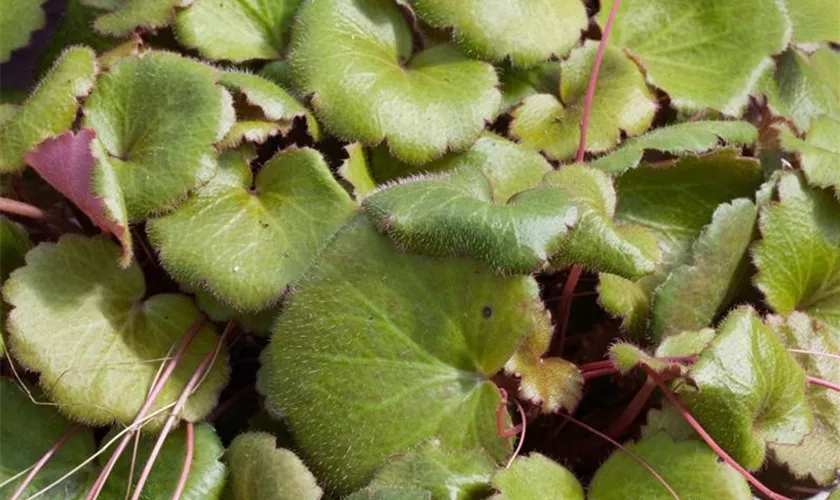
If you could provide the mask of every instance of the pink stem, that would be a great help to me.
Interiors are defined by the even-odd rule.
[[[526,415],[522,406],[517,399],[516,404],[521,420],[521,434],[520,434],[516,450],[514,452],[511,456],[505,467],[505,468],[509,468],[515,459],[520,453],[524,443],[526,433],[527,423],[526,419]]]
[[[560,415],[569,421],[585,429],[593,434],[610,443],[628,455],[634,460],[650,472],[663,486],[672,496],[676,500],[680,500],[679,496],[658,472],[647,462],[636,454],[631,451],[609,436],[603,433],[583,422],[565,413],[560,413]]]
[[[589,363],[579,366],[579,371],[584,372],[604,369],[607,368],[615,368],[615,363],[611,360],[603,360],[601,361],[593,362]]]
[[[582,268],[577,264],[571,265],[571,267],[565,283],[562,290],[560,301],[558,305],[558,317],[560,324],[559,336],[557,340],[557,353],[562,353],[564,349],[572,301],[575,289],[582,273]]]
[[[603,30],[601,39],[596,53],[585,98],[583,111],[580,128],[580,138],[576,158],[576,162],[583,162],[586,148],[586,138],[591,109],[594,99],[595,90],[599,71],[603,56],[616,14],[622,0],[615,0]]]
[[[606,376],[614,375],[620,372],[615,368],[607,368],[605,369],[593,370],[582,373],[583,381],[587,381]]]
[[[172,500],[179,500],[186,486],[189,475],[194,454],[194,426],[192,422],[187,422],[186,427],[187,439],[184,463],[177,485],[172,497]]]
[[[131,500],[139,500],[141,493],[168,435],[174,427],[182,410],[204,376],[211,368],[211,364],[216,357],[223,344],[224,340],[232,329],[235,323],[230,321],[221,336],[218,337],[214,346],[205,356],[186,384],[170,413],[158,437],[135,487]]]
[[[836,384],[822,379],[810,376],[807,376],[807,381],[811,384],[821,386],[835,391],[840,392],[840,384]]]
[[[614,438],[618,438],[622,436],[639,415],[642,411],[656,388],[656,384],[648,377],[642,387],[635,396],[616,421],[606,430],[606,434]]]
[[[187,349],[203,326],[207,318],[202,314],[190,327],[184,336],[176,352],[152,389],[131,425],[132,430],[125,434],[96,480],[85,500],[96,500],[119,457],[134,435],[140,422],[144,419],[157,397],[183,357]]]
[[[788,349],[789,352],[797,354],[803,354],[815,356],[819,356],[831,358],[835,359],[840,360],[840,355],[815,351],[795,349]]]
[[[32,205],[18,201],[3,197],[0,197],[0,212],[3,212],[17,215],[33,219],[47,219],[47,214],[41,209]]]
[[[77,434],[84,427],[80,424],[75,425],[58,440],[51,447],[32,467],[29,473],[11,496],[10,500],[17,500],[31,483],[37,474],[43,467],[66,442]]]
[[[737,471],[751,484],[759,491],[772,500],[792,500],[789,498],[774,492],[764,485],[749,472],[734,460],[726,451],[722,449],[706,431],[677,396],[670,390],[662,378],[652,369],[643,365],[643,369],[647,372],[649,376],[659,387],[667,398],[678,410],[687,423],[695,430],[706,443],[721,459],[732,467]]]

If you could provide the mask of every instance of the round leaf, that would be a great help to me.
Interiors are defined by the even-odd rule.
[[[205,0],[195,2],[177,15],[176,30],[180,42],[190,48],[197,49],[202,56],[210,59],[240,62],[252,59],[280,59],[288,42],[289,31],[296,11],[302,0],[275,0],[268,2],[257,0]]]
[[[29,44],[31,33],[45,26],[46,18],[42,5],[46,0],[29,0],[25,1],[15,0],[0,0],[0,10],[3,14],[0,18],[0,63],[8,61],[13,51]]]
[[[539,94],[526,97],[519,108],[514,111],[511,125],[511,133],[527,145],[544,152],[552,158],[563,160],[574,156],[580,139],[580,125],[584,108],[584,99],[599,42],[589,41],[583,47],[573,50],[568,59],[561,64],[562,77],[560,81],[559,98],[548,94]],[[650,126],[657,108],[656,99],[645,83],[643,75],[630,59],[613,47],[608,47],[604,55],[597,82],[587,135],[587,151],[598,152],[607,150],[618,144],[622,131],[629,135],[636,135],[645,131]]]
[[[530,66],[553,57],[563,57],[579,40],[587,25],[586,9],[580,0],[542,0],[537,2],[525,0],[465,0],[454,2],[443,0],[408,0],[420,18],[436,28],[452,28],[456,40],[470,53],[497,62],[509,60],[516,66]]]
[[[533,453],[528,456],[518,457],[509,468],[502,470],[495,474],[492,480],[493,486],[501,493],[493,499],[502,500],[530,500],[538,498],[554,498],[568,500],[584,500],[584,492],[582,487],[575,476],[568,470],[557,463],[538,453]]]
[[[693,440],[685,441],[674,441],[665,432],[659,432],[634,443],[626,445],[628,449],[650,465],[657,472],[682,500],[703,500],[711,498],[735,500],[749,500],[753,499],[748,483],[734,469],[718,460],[718,456],[704,443]],[[590,500],[624,500],[630,498],[653,500],[666,500],[674,498],[650,472],[625,452],[617,449],[598,470],[590,483],[589,496]]]
[[[332,176],[321,155],[313,149],[305,149],[281,151],[263,166],[254,181],[246,154],[240,151],[225,152],[219,159],[219,173],[174,212],[149,222],[147,230],[153,245],[159,249],[162,262],[172,275],[194,287],[202,286],[222,300],[244,311],[259,311],[277,302],[288,285],[302,274],[329,238],[353,213],[355,204]],[[207,252],[207,241],[214,243],[212,252]]]
[[[627,49],[646,71],[648,81],[668,93],[673,104],[682,109],[697,110],[709,107],[735,116],[742,109],[762,72],[772,64],[771,55],[781,52],[790,40],[790,23],[781,2],[761,0],[625,0],[621,5],[613,26],[610,43],[618,48]],[[602,27],[615,0],[607,0],[602,3],[598,18]]]
[[[215,174],[216,164],[212,146],[227,130],[223,115],[228,111],[224,91],[215,84],[214,70],[199,63],[166,52],[149,52],[140,56],[122,59],[101,77],[96,87],[86,101],[84,110],[86,126],[94,129],[107,154],[98,159],[112,169],[123,192],[129,218],[135,220],[170,209],[185,197],[188,191],[203,183]]]
[[[80,421],[101,425],[117,422],[129,425],[142,405],[160,364],[172,346],[178,343],[199,314],[190,300],[180,295],[156,295],[144,300],[145,287],[141,271],[136,265],[122,271],[116,264],[121,249],[104,237],[88,238],[76,235],[65,235],[56,243],[43,243],[27,254],[27,265],[14,272],[3,287],[4,299],[15,308],[9,313],[8,328],[12,353],[25,367],[40,372],[40,385],[64,413]],[[192,343],[152,407],[151,412],[176,400],[190,376],[214,343],[213,329],[204,326]],[[202,385],[188,401],[181,417],[194,421],[206,415],[215,405],[218,391],[227,381],[228,371],[223,352]]]
[[[496,436],[495,409],[500,401],[497,389],[487,380],[510,358],[522,334],[532,328],[532,307],[538,299],[538,286],[529,276],[496,276],[480,265],[466,259],[431,259],[400,252],[388,238],[378,235],[364,217],[357,216],[342,230],[322,254],[319,263],[300,281],[276,324],[257,380],[271,410],[285,414],[316,475],[338,491],[352,491],[364,485],[386,457],[437,436],[443,446],[454,451],[484,446],[496,461],[506,458],[510,441]]]
[[[302,93],[313,94],[312,102],[318,116],[335,135],[371,146],[386,140],[394,156],[411,163],[423,163],[441,156],[449,150],[462,151],[474,142],[487,122],[495,117],[501,104],[501,94],[497,88],[498,81],[493,66],[468,59],[452,46],[439,45],[413,55],[411,31],[398,6],[387,0],[324,0],[303,4],[293,30],[290,63],[297,86]]]

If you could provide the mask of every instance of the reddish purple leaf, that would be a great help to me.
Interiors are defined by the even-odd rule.
[[[35,169],[43,179],[73,203],[104,231],[112,233],[120,242],[123,248],[120,264],[124,267],[128,266],[132,257],[132,250],[129,231],[127,225],[110,217],[103,198],[93,191],[93,169],[97,162],[92,152],[92,141],[97,137],[94,130],[85,128],[76,133],[71,131],[46,139],[25,156],[27,163]]]

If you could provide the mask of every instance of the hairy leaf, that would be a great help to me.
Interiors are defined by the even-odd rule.
[[[826,191],[808,187],[800,175],[788,172],[781,176],[777,186],[779,200],[761,209],[760,224],[762,239],[756,246],[753,253],[754,262],[758,269],[756,283],[764,294],[767,301],[778,314],[787,315],[796,310],[804,312],[826,323],[840,339],[840,202]]]
[[[259,336],[266,336],[270,330],[281,308],[282,304],[255,312],[243,312],[235,310],[230,306],[222,302],[211,294],[201,289],[189,290],[194,293],[197,307],[214,321],[219,322],[235,321],[239,327],[246,331]]]
[[[716,315],[722,310],[742,291],[749,286],[750,263],[748,249],[756,232],[757,212],[754,202],[741,198],[719,205],[713,215],[711,223],[693,244],[690,262],[677,267],[654,293],[652,325],[654,335],[658,337],[670,335],[685,330],[692,330],[710,326]]]
[[[357,216],[341,231],[322,254],[319,263],[298,283],[274,329],[270,344],[264,354],[257,384],[272,412],[285,414],[316,475],[338,491],[351,491],[366,484],[384,458],[435,437],[449,450],[484,447],[496,461],[507,457],[510,441],[496,436],[495,409],[501,401],[496,387],[486,379],[501,369],[512,354],[521,336],[533,326],[533,305],[538,299],[538,286],[529,276],[496,276],[480,265],[465,259],[431,259],[400,252],[388,238],[378,235],[363,216]]]
[[[534,452],[527,456],[518,457],[509,468],[501,470],[494,475],[492,480],[493,486],[501,493],[493,497],[494,500],[529,500],[539,498],[554,498],[568,500],[584,500],[584,492],[582,487],[575,476],[568,470],[557,463],[542,455]]]
[[[317,483],[316,479],[299,458],[292,452],[283,448],[276,448],[275,436],[262,432],[249,432],[235,437],[227,452],[226,461],[231,471],[229,487],[231,500],[318,500],[324,495]]]
[[[758,137],[758,130],[748,122],[738,121],[691,121],[655,129],[641,136],[629,139],[615,151],[592,162],[591,166],[613,174],[620,174],[639,165],[645,151],[652,150],[677,155],[706,152],[715,148],[721,140],[730,144],[752,144]]]
[[[655,356],[660,357],[680,357],[696,355],[700,354],[714,338],[716,334],[713,328],[704,328],[697,331],[685,331],[675,334],[670,335],[662,340],[655,351]]]
[[[376,183],[371,174],[366,152],[360,143],[352,143],[344,147],[348,157],[342,164],[338,171],[339,175],[352,186],[354,196],[358,201],[374,190]]]
[[[268,2],[260,0],[205,0],[195,2],[177,15],[176,30],[180,42],[190,48],[196,49],[203,56],[209,59],[240,62],[252,59],[278,59],[282,57],[288,43],[289,33],[293,17],[302,0],[273,0]]]
[[[215,75],[212,69],[194,61],[167,52],[149,52],[139,56],[122,59],[103,75],[86,101],[84,125],[95,130],[105,150],[98,160],[112,170],[123,193],[129,219],[135,220],[170,209],[184,198],[189,190],[205,182],[214,175],[217,168],[212,144],[223,137],[230,125],[223,119],[230,105],[226,100],[224,90],[215,85]]]
[[[686,441],[675,441],[664,432],[658,432],[637,442],[626,445],[628,449],[650,465],[664,480],[682,500],[702,500],[710,498],[738,500],[749,500],[753,498],[748,483],[734,469],[718,460],[718,456],[704,443],[692,440]],[[674,498],[649,471],[622,450],[616,450],[596,472],[589,487],[589,498],[593,500],[641,498],[648,500],[666,500]]]
[[[648,324],[653,290],[658,284],[651,278],[634,281],[618,276],[607,273],[599,273],[598,303],[611,315],[622,318],[621,327],[622,331],[628,332],[636,338],[646,332]]]
[[[84,3],[111,11],[99,16],[93,26],[99,32],[107,35],[116,36],[128,35],[137,30],[146,30],[168,26],[174,19],[176,8],[186,6],[195,0],[108,0],[104,1],[94,0],[83,0]]]
[[[36,66],[36,74],[41,75],[45,74],[63,52],[69,47],[75,45],[85,45],[100,54],[114,48],[121,40],[104,36],[95,32],[93,25],[96,17],[103,12],[98,9],[84,5],[84,0],[68,0],[60,22],[55,30],[51,35],[46,47],[38,59]]]
[[[193,456],[188,477],[181,498],[187,498],[215,500],[220,498],[227,474],[226,467],[220,460],[225,449],[211,425],[206,423],[195,426]],[[183,426],[168,436],[153,467],[140,497],[143,500],[154,500],[172,497],[184,464],[184,460],[187,444],[187,433]],[[133,472],[132,467],[133,444],[121,455],[103,488],[100,498],[107,500],[124,500],[128,487],[133,492],[140,472],[147,461],[157,437],[156,435],[140,437]],[[115,433],[113,432],[104,438],[107,443]],[[130,486],[128,478],[133,478]]]
[[[574,156],[580,139],[580,125],[585,105],[585,96],[598,45],[596,41],[589,41],[580,48],[573,50],[568,59],[561,64],[562,77],[560,81],[559,98],[548,94],[538,94],[524,98],[521,106],[514,111],[511,126],[511,133],[527,145],[544,152],[552,158],[563,160]],[[596,97],[592,105],[586,147],[589,152],[601,152],[613,148],[620,140],[622,131],[630,135],[637,135],[647,130],[653,119],[657,106],[653,93],[649,90],[639,69],[617,49],[610,47],[605,51],[595,91]]]
[[[688,375],[698,390],[685,387],[679,393],[691,412],[715,440],[722,447],[741,465],[752,470],[759,468],[764,461],[766,448],[769,443],[798,445],[810,430],[811,414],[805,403],[805,374],[782,344],[751,308],[745,306],[730,313],[720,326],[717,335],[702,353]]]
[[[667,361],[658,359],[652,356],[640,348],[632,344],[624,342],[618,342],[609,347],[609,356],[615,366],[621,374],[626,374],[637,367],[646,366],[657,372],[663,372],[668,368],[669,364]]]
[[[501,94],[496,87],[498,80],[491,65],[468,59],[451,45],[439,45],[413,55],[410,29],[398,6],[387,0],[325,0],[303,4],[293,30],[290,62],[295,81],[300,92],[313,95],[313,105],[318,116],[335,135],[371,146],[386,141],[394,156],[411,163],[423,163],[439,157],[449,150],[462,151],[474,142],[487,122],[495,117],[501,104]]]
[[[27,394],[6,376],[0,378],[0,420],[3,424],[0,428],[0,440],[3,444],[3,452],[0,456],[0,482],[4,482],[34,464],[61,438],[71,432],[73,426],[46,402],[39,404],[32,402]],[[28,498],[67,473],[90,456],[96,448],[93,434],[90,429],[82,428],[59,448],[23,492],[22,498]],[[60,487],[51,491],[48,497],[57,500],[80,498],[92,484],[96,470],[92,463],[62,482]],[[25,475],[0,488],[1,498],[11,498]],[[34,396],[41,396],[36,392]]]
[[[454,2],[443,0],[409,0],[420,18],[436,28],[452,28],[456,39],[468,52],[493,61],[509,61],[516,66],[530,66],[553,57],[562,57],[577,44],[587,25],[586,9],[580,0],[542,0],[537,2],[525,0],[465,0]]]
[[[820,116],[811,122],[807,137],[804,141],[798,138],[783,128],[781,134],[782,145],[786,150],[798,152],[802,168],[810,184],[821,187],[834,188],[835,196],[840,200],[840,144],[836,141],[840,134],[840,121],[824,116]]]
[[[0,63],[8,61],[13,51],[29,44],[31,34],[38,29],[43,28],[46,23],[46,17],[42,5],[46,0],[0,0],[0,10],[3,14],[0,18]]]
[[[806,394],[807,403],[814,417],[811,430],[800,445],[773,444],[769,447],[776,459],[787,465],[796,476],[806,478],[810,476],[820,484],[827,486],[836,479],[836,472],[840,467],[840,393],[827,388],[809,384]],[[786,346],[797,349],[829,354],[840,355],[840,342],[820,323],[812,320],[802,313],[794,312],[786,320],[777,316],[768,317],[768,324]],[[840,384],[840,360],[827,357],[805,354],[795,354],[797,361],[808,374],[836,384]]]
[[[431,492],[418,488],[384,488],[380,489],[364,488],[346,497],[345,500],[432,500]]]
[[[74,47],[64,52],[49,72],[21,106],[17,108],[15,114],[5,119],[0,126],[0,172],[16,171],[25,167],[24,155],[44,139],[68,129],[75,119],[78,107],[77,99],[88,94],[92,88],[97,70],[95,55],[89,48]]]
[[[225,153],[219,158],[220,172],[177,210],[161,218],[150,221],[147,228],[151,241],[159,249],[162,262],[172,275],[194,287],[202,286],[225,302],[242,311],[259,311],[277,302],[287,286],[303,273],[329,238],[353,213],[355,204],[332,176],[327,165],[317,151],[307,148],[281,151],[265,164],[253,180],[246,153],[237,150]],[[213,252],[206,252],[207,241],[214,241]]]
[[[673,104],[682,109],[697,110],[707,107],[732,115],[738,114],[747,101],[748,94],[752,91],[761,72],[772,64],[771,56],[783,50],[790,40],[790,22],[781,2],[758,0],[709,0],[701,2],[690,0],[629,0],[621,4],[610,38],[611,44],[629,51],[630,55],[645,69],[648,81],[668,93]],[[598,18],[602,26],[615,0],[603,2]]]
[[[537,65],[531,68],[516,68],[504,67],[500,68],[500,82],[504,101],[503,106],[503,111],[507,111],[517,106],[525,97],[535,94],[555,93],[560,87],[560,79],[561,63],[557,61],[549,61]]]
[[[156,295],[144,300],[145,286],[141,271],[136,265],[123,270],[115,264],[121,249],[103,237],[88,238],[76,235],[65,235],[56,243],[43,243],[27,254],[27,265],[14,272],[3,287],[4,298],[14,309],[9,313],[8,326],[12,353],[25,367],[40,372],[40,385],[65,414],[84,422],[101,425],[117,422],[129,424],[142,405],[158,367],[172,346],[178,343],[199,313],[188,298],[177,295]],[[175,400],[204,356],[214,345],[213,329],[205,325],[192,343],[152,407],[153,411]],[[190,421],[199,420],[215,406],[218,390],[227,382],[228,370],[223,351],[206,380],[188,402],[182,416]],[[151,424],[162,423],[160,417]]]

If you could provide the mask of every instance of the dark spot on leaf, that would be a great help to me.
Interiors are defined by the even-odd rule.
[[[490,318],[492,315],[492,308],[489,306],[485,306],[482,310],[482,316],[485,318]]]

